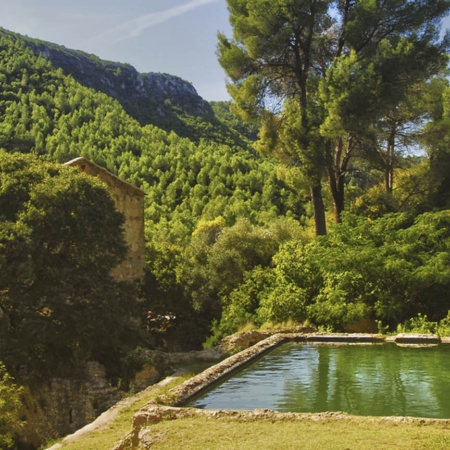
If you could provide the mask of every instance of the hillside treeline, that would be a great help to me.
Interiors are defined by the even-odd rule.
[[[411,103],[398,106],[402,116],[402,139],[389,164],[393,184],[386,190],[386,166],[383,162],[384,127],[379,127],[380,152],[356,152],[345,172],[346,204],[338,225],[333,220],[333,198],[324,191],[329,233],[316,238],[307,182],[298,163],[290,159],[276,159],[255,150],[256,132],[231,114],[228,103],[212,104],[217,126],[211,133],[215,139],[191,139],[133,119],[118,101],[84,86],[40,56],[34,56],[25,39],[12,34],[0,37],[0,223],[0,316],[2,339],[0,359],[17,379],[33,379],[45,376],[48,370],[67,372],[93,357],[106,366],[113,380],[125,379],[135,363],[128,355],[138,346],[156,346],[180,350],[198,347],[207,340],[210,344],[248,324],[256,326],[294,321],[337,331],[354,328],[363,323],[391,330],[412,319],[426,316],[431,323],[446,323],[450,302],[450,120],[450,90],[446,78],[434,76],[420,85],[420,102],[413,115]],[[82,155],[145,191],[146,275],[140,286],[127,287],[110,280],[109,271],[123,252],[121,229],[105,187],[60,164]],[[214,123],[197,117],[191,122],[200,130],[210,130]],[[149,311],[158,318],[171,317],[170,324],[147,321]]]
[[[43,171],[54,172],[56,166],[46,166],[51,163],[63,163],[81,154],[140,188],[146,192],[146,231],[148,270],[141,296],[135,299],[143,315],[138,317],[145,331],[146,311],[151,310],[163,315],[169,312],[176,314],[179,346],[199,346],[208,334],[211,320],[218,317],[221,308],[217,297],[219,289],[212,289],[203,295],[195,293],[194,280],[188,272],[198,268],[195,259],[204,258],[193,248],[192,237],[216,226],[216,235],[210,232],[211,245],[221,231],[230,229],[244,219],[251,232],[263,233],[266,228],[278,227],[281,240],[291,235],[291,228],[299,228],[299,223],[307,220],[305,196],[288,176],[281,176],[274,161],[260,155],[249,146],[231,146],[204,139],[197,143],[149,124],[144,126],[128,115],[117,101],[83,86],[41,57],[36,57],[26,45],[25,39],[8,35],[1,39],[0,146],[7,153],[2,153],[2,205],[15,201],[27,207],[34,188],[34,172],[41,163]],[[234,120],[226,105],[215,104],[222,124],[220,129],[231,129],[229,124]],[[18,215],[10,217],[2,210],[2,228],[13,222],[17,225],[21,219]],[[2,286],[2,302],[11,300],[10,281],[5,280]],[[11,179],[16,179],[24,195],[17,197],[11,194]],[[241,124],[241,142],[249,142],[247,127]],[[55,268],[54,279],[64,279],[62,265],[60,274]],[[72,217],[79,212],[67,209],[66,213]],[[87,234],[79,233],[78,239],[88,239]],[[255,261],[249,259],[245,265],[248,269]],[[18,154],[27,154],[27,160],[20,159]],[[2,304],[2,312],[9,310]],[[85,276],[96,276],[94,271]],[[269,264],[265,254],[263,260]],[[85,358],[91,357],[87,351]]]

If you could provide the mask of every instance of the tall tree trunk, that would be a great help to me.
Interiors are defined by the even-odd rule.
[[[354,140],[352,137],[348,137],[345,141],[341,138],[335,143],[334,151],[327,168],[328,172],[330,189],[333,198],[335,222],[340,224],[341,220],[341,214],[345,207],[345,174],[354,149]],[[330,141],[327,145],[331,155],[332,144]]]
[[[345,206],[344,183],[344,175],[342,172],[334,171],[330,167],[328,171],[329,177],[330,190],[333,198],[335,223],[341,223],[341,214],[343,211]]]
[[[314,217],[316,233],[317,236],[327,234],[326,225],[325,215],[325,211],[322,194],[322,190],[321,181],[317,181],[311,188],[311,198],[312,200]]]
[[[395,142],[397,130],[396,124],[392,124],[389,135],[387,141],[387,145],[385,163],[385,186],[387,195],[390,196],[392,195],[394,179],[395,152]]]

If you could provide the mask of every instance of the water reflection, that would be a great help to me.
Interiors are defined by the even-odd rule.
[[[244,409],[267,408],[285,412],[308,412],[343,411],[351,414],[380,416],[393,415],[439,418],[450,418],[450,344],[431,348],[399,347],[393,344],[367,345],[316,345],[289,343],[278,348],[192,403],[192,406],[214,409]]]

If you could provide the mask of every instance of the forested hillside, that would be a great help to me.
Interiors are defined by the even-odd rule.
[[[47,161],[63,163],[77,156],[84,156],[144,190],[146,194],[146,231],[149,273],[147,283],[144,287],[148,309],[155,309],[160,304],[161,314],[169,310],[182,311],[186,314],[200,314],[200,322],[183,341],[188,345],[198,345],[206,337],[213,312],[202,314],[193,312],[193,295],[186,284],[194,281],[187,273],[190,259],[185,253],[193,235],[211,227],[216,227],[216,236],[211,236],[211,245],[222,229],[234,226],[238,220],[245,220],[249,231],[256,233],[259,228],[284,219],[285,229],[306,218],[304,195],[298,192],[287,177],[280,177],[273,160],[261,156],[247,144],[231,146],[204,139],[197,143],[174,132],[169,133],[153,125],[142,125],[128,114],[118,102],[105,94],[83,86],[43,57],[35,55],[29,47],[27,39],[8,33],[2,33],[1,52],[0,146],[10,153],[18,152],[29,154]],[[227,123],[230,113],[214,132],[225,141],[229,140],[227,136],[238,136],[241,143],[249,143],[249,136],[243,136],[248,127],[241,126],[239,131],[233,130]],[[215,318],[221,309],[215,306]],[[174,291],[173,297],[165,290]],[[217,302],[216,296],[208,302]]]
[[[148,310],[161,317],[170,313],[176,320],[166,337],[167,345],[175,349],[198,348],[210,332],[211,321],[220,316],[221,285],[206,278],[206,268],[198,266],[196,259],[206,263],[207,253],[222,231],[231,229],[243,240],[242,255],[237,254],[234,242],[227,244],[231,259],[217,262],[216,272],[223,277],[222,268],[237,260],[238,282],[244,270],[256,263],[268,264],[279,243],[277,239],[287,239],[298,221],[306,220],[304,195],[298,192],[288,177],[279,177],[274,161],[259,154],[248,145],[255,132],[243,124],[235,131],[226,104],[216,104],[223,119],[215,118],[212,107],[207,105],[207,120],[200,114],[191,124],[190,139],[150,124],[143,124],[127,113],[119,101],[80,83],[41,55],[36,56],[28,39],[3,31],[0,40],[0,147],[7,152],[1,154],[1,232],[0,319],[2,323],[1,360],[7,364],[8,371],[25,383],[42,382],[48,375],[65,376],[78,371],[92,357],[105,366],[112,381],[123,385],[137,366],[121,363],[136,346],[160,345],[161,326],[146,322]],[[142,286],[126,286],[115,283],[109,276],[109,271],[117,262],[116,255],[122,251],[120,232],[106,219],[109,206],[100,194],[90,199],[89,184],[82,188],[54,163],[63,163],[77,156],[84,156],[144,190],[146,194],[146,231],[148,270]],[[157,116],[154,100],[144,107]],[[105,221],[84,222],[98,215]],[[173,128],[179,132],[179,119],[173,119]],[[193,235],[203,248],[195,248]],[[275,238],[265,227],[274,227]],[[253,248],[253,242],[263,244],[262,248]]]
[[[218,343],[223,336],[244,327],[308,322],[325,330],[393,331],[398,327],[437,332],[448,329],[450,302],[450,114],[450,90],[445,74],[444,44],[437,54],[434,69],[410,82],[396,104],[384,91],[383,103],[355,112],[348,104],[363,92],[345,91],[344,80],[355,60],[352,52],[322,90],[311,93],[310,124],[303,123],[295,98],[287,99],[279,115],[255,103],[259,98],[240,77],[254,69],[248,55],[242,60],[250,70],[243,74],[236,69],[232,43],[221,37],[221,58],[235,82],[233,107],[227,102],[206,103],[187,82],[170,75],[138,74],[132,67],[0,30],[0,327],[1,333],[0,360],[20,383],[39,383],[49,375],[68,376],[93,358],[106,366],[111,383],[126,386],[139,364],[136,349],[143,347],[185,350]],[[145,191],[146,277],[137,286],[114,282],[108,274],[124,252],[120,223],[104,185],[60,166],[65,162],[82,155]],[[376,55],[383,64],[364,67],[368,77],[398,64],[401,45],[394,50],[386,45]],[[317,188],[319,186],[327,234],[317,231]],[[10,444],[11,430],[0,421],[0,437]],[[390,81],[396,89],[404,71]],[[274,86],[272,97],[290,84]],[[375,81],[370,99],[380,96]],[[254,122],[246,124],[234,112]]]
[[[62,69],[66,75],[70,75],[83,86],[102,92],[118,101],[127,113],[142,125],[152,124],[168,132],[175,131],[178,135],[186,137],[198,142],[200,138],[205,138],[222,143],[243,143],[243,136],[234,129],[223,124],[214,113],[212,106],[198,95],[193,85],[171,74],[151,73],[141,74],[133,67],[127,64],[102,60],[95,55],[71,49],[51,43],[29,38],[20,38],[22,43],[33,52],[34,56],[41,56],[50,61],[55,69]],[[0,29],[0,34],[14,41],[18,36],[6,30]]]

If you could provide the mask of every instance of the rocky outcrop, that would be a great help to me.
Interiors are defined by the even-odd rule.
[[[117,100],[128,114],[137,120],[143,125],[152,124],[169,132],[174,131],[181,136],[185,136],[198,141],[202,136],[195,123],[208,123],[212,126],[223,126],[217,120],[211,105],[199,95],[192,84],[177,76],[161,73],[139,73],[131,64],[102,60],[98,56],[52,43],[20,35],[4,29],[0,27],[0,36],[19,42],[31,49],[37,57],[41,57],[51,62],[55,69],[61,69],[66,75],[70,75],[78,82],[86,87],[103,93]]]
[[[20,434],[21,448],[37,448],[50,440],[73,432],[84,426],[121,399],[122,395],[118,390],[111,387],[107,381],[104,367],[95,361],[86,363],[85,373],[73,378],[53,378],[44,383],[28,388],[24,395],[24,414],[25,422]]]
[[[229,110],[230,102],[215,102],[211,104],[202,98],[191,83],[177,76],[164,73],[140,73],[130,64],[102,60],[98,56],[52,43],[25,36],[0,28],[0,37],[10,40],[30,49],[36,57],[48,60],[55,69],[71,77],[86,88],[100,92],[118,101],[126,112],[142,125],[152,125],[169,132],[174,132],[182,137],[186,137],[195,142],[205,139],[222,144],[246,146],[257,137],[257,131],[254,125],[248,126],[236,120]],[[63,84],[72,82],[66,79]],[[46,66],[45,71],[52,70]],[[91,95],[86,90],[85,95]]]
[[[84,373],[75,374],[70,378],[52,378],[47,381],[27,388],[23,397],[24,408],[23,413],[25,422],[20,431],[20,449],[35,449],[54,439],[74,433],[89,424],[122,399],[124,393],[110,386],[107,379],[104,367],[95,361],[87,362]],[[192,372],[192,366],[200,363],[204,368],[212,365],[225,356],[219,348],[205,350],[177,353],[167,353],[155,350],[144,350],[142,356],[143,367],[135,374],[130,387],[133,391],[141,391],[153,385],[166,377],[175,373]]]
[[[100,91],[116,99],[121,103],[126,105],[136,100],[147,101],[150,105],[157,99],[160,104],[158,114],[165,115],[164,106],[164,100],[169,100],[174,105],[182,108],[186,111],[196,115],[205,115],[212,114],[212,107],[200,97],[192,84],[180,78],[172,75],[157,73],[140,74],[132,65],[102,60],[96,56],[81,51],[68,49],[62,46],[41,41],[33,40],[30,45],[36,55],[40,55],[52,62],[54,66],[73,76],[78,81],[84,85]]]
[[[151,119],[156,116],[165,117],[173,115],[173,109],[180,108],[183,112],[196,116],[212,116],[213,112],[210,104],[201,98],[192,84],[176,76],[159,73],[140,74],[132,65],[102,60],[96,56],[80,51],[72,50],[58,45],[36,40],[26,41],[37,56],[39,55],[52,62],[54,66],[73,76],[77,81],[86,86],[106,94],[118,100],[130,114],[142,122],[152,123]]]
[[[276,333],[312,333],[316,330],[310,327],[297,326],[295,327],[286,327],[273,330],[251,330],[242,332],[238,332],[232,335],[225,337],[221,342],[221,347],[224,353],[228,354],[232,354],[248,348],[272,335]]]

